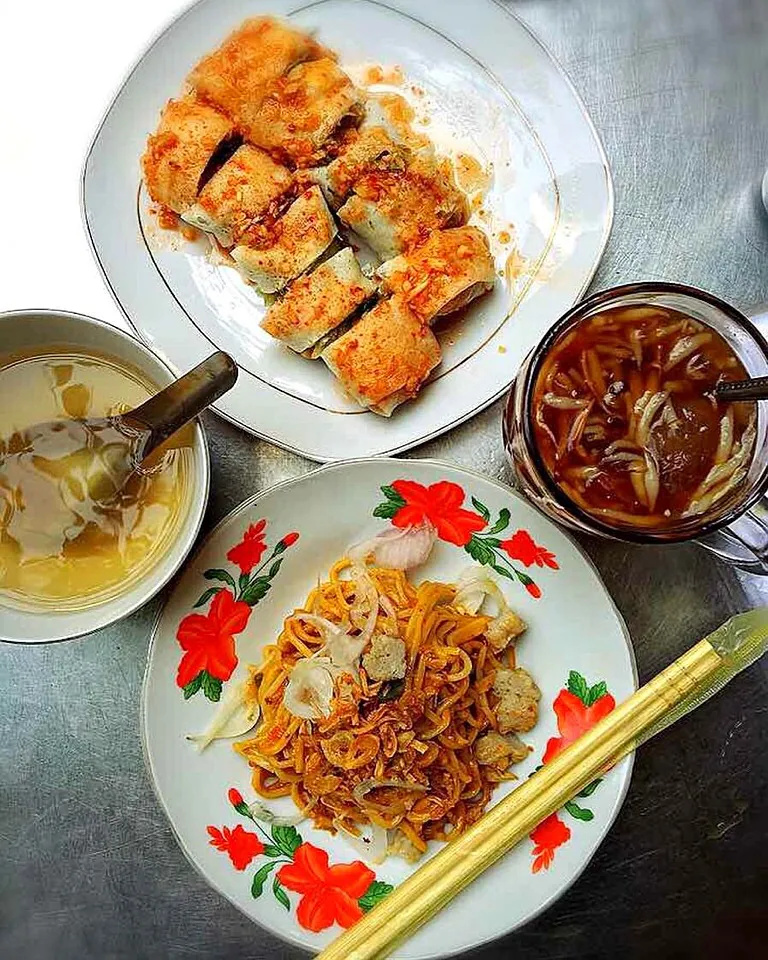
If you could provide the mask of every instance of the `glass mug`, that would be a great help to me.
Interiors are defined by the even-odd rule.
[[[757,418],[754,451],[745,477],[736,496],[725,511],[682,518],[675,524],[659,529],[618,529],[603,522],[577,505],[551,478],[535,445],[532,427],[532,401],[537,375],[549,352],[561,336],[585,319],[610,308],[636,306],[656,306],[674,309],[711,327],[723,337],[741,362],[750,377],[768,377],[768,344],[755,325],[737,309],[713,295],[689,286],[664,282],[630,284],[601,291],[580,302],[559,319],[541,342],[524,360],[507,400],[503,417],[503,437],[506,454],[515,472],[519,488],[547,516],[573,530],[606,538],[638,543],[667,543],[694,540],[727,562],[753,573],[768,575],[768,499],[764,499],[768,478],[768,402],[756,402]]]

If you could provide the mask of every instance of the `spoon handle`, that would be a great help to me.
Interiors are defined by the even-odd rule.
[[[717,385],[714,392],[717,399],[727,401],[768,400],[768,377],[764,376],[741,381],[723,382]]]
[[[140,428],[147,436],[142,444],[141,459],[146,457],[179,429],[213,403],[235,384],[238,374],[238,368],[232,357],[218,350],[193,369],[123,417]]]

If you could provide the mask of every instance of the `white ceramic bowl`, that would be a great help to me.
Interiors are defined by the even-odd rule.
[[[13,642],[40,643],[69,639],[89,633],[120,620],[142,606],[162,588],[179,568],[195,541],[207,503],[210,474],[209,456],[202,426],[196,422],[190,495],[185,515],[171,544],[152,567],[123,593],[85,609],[60,612],[48,607],[39,611],[27,611],[4,605],[0,596],[0,639]],[[100,352],[126,362],[146,374],[153,383],[164,386],[174,378],[172,371],[148,349],[132,337],[109,325],[88,316],[63,311],[45,310],[0,312],[0,342],[3,354],[56,345],[65,345]]]

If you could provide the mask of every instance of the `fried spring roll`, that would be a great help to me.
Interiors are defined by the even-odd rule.
[[[281,158],[285,158],[301,166],[307,166],[331,137],[345,118],[360,116],[362,95],[345,73],[329,57],[315,61],[299,64],[275,82],[260,108],[250,129],[253,141]]]
[[[305,171],[312,180],[320,185],[326,198],[335,210],[342,205],[357,180],[368,170],[375,166],[379,168],[399,163],[401,170],[405,167],[408,155],[395,143],[382,127],[372,127],[361,131],[329,165]]]
[[[376,292],[376,284],[364,275],[351,248],[344,248],[317,267],[310,273],[295,280],[282,298],[270,307],[261,325],[264,330],[297,352],[305,351],[322,341],[341,324],[366,300]]]
[[[217,50],[203,58],[190,73],[188,82],[201,98],[215,105],[233,118],[246,138],[253,139],[253,131],[259,109],[273,84],[293,67],[301,62],[334,56],[307,34],[293,29],[271,17],[260,17],[247,20],[230,35]]]
[[[467,218],[466,198],[455,185],[450,164],[447,160],[439,162],[427,156],[415,154],[403,169],[369,169],[355,183],[354,192],[338,212],[340,220],[363,239],[384,260],[410,250],[426,240],[431,231],[464,224]]]
[[[384,292],[398,294],[423,321],[430,322],[439,316],[459,310],[474,299],[492,288],[495,280],[495,269],[487,238],[481,230],[474,225],[434,232],[425,243],[410,252],[383,263],[377,270]]]
[[[289,170],[273,161],[265,151],[251,145],[243,145],[235,153],[214,175],[201,191],[195,203],[182,213],[182,219],[194,226],[214,236],[222,246],[229,248],[236,242],[251,222],[264,214],[273,202],[285,193],[292,184],[293,178]]]
[[[315,185],[298,197],[281,218],[269,225],[258,224],[248,229],[231,253],[243,276],[263,293],[273,293],[282,289],[290,281],[308,269],[330,245],[337,233],[336,224],[319,188]]]
[[[192,98],[169,100],[163,111],[156,132],[149,137],[142,162],[145,184],[152,200],[178,213],[183,213],[196,199],[206,169],[219,151],[232,142],[235,132],[234,124],[219,111]]]
[[[433,333],[399,298],[393,297],[381,302],[368,312],[351,328],[323,351],[322,358],[350,395],[362,405],[383,416],[390,416],[398,405],[415,396],[430,373],[441,361],[440,347]]]

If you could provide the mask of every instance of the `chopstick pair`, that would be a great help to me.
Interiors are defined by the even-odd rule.
[[[705,639],[699,642],[503,799],[463,834],[450,842],[319,955],[317,960],[381,960],[451,901],[464,888],[601,773],[656,734],[703,703],[768,649],[768,606],[733,617]]]

